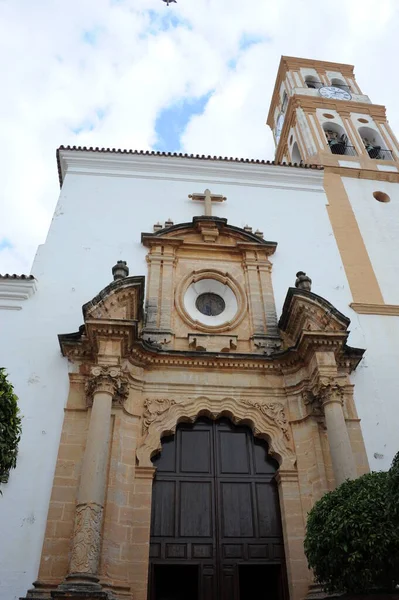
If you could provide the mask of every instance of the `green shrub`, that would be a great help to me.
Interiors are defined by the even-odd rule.
[[[328,493],[315,504],[308,516],[305,550],[309,566],[313,570],[316,580],[328,592],[343,592],[358,593],[376,590],[392,590],[398,581],[399,532],[387,503],[391,474],[386,472],[375,472],[363,476],[355,480],[345,482],[333,491]]]
[[[17,455],[21,432],[21,420],[17,403],[17,396],[14,394],[13,387],[8,381],[4,368],[0,368],[0,484],[7,483],[10,470],[16,466]]]
[[[399,451],[394,458],[389,473],[389,483],[388,506],[390,511],[399,528]]]

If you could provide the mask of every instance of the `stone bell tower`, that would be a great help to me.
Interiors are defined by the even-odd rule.
[[[282,56],[279,67],[267,121],[273,132],[276,148],[276,160],[285,162],[343,166],[378,171],[397,171],[399,155],[399,145],[387,121],[384,106],[373,104],[369,97],[362,92],[355,78],[353,66],[331,62],[288,57]]]

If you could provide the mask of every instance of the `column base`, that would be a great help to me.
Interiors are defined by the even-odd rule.
[[[99,578],[96,576],[88,574],[72,573],[65,578],[64,582],[59,585],[57,589],[51,592],[51,598],[57,599],[90,600],[112,600],[115,598],[110,591],[105,591],[99,582]]]

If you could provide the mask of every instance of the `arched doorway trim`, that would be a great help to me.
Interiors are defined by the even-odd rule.
[[[233,423],[247,425],[251,428],[255,436],[264,439],[268,442],[270,454],[276,459],[283,470],[295,470],[295,455],[292,448],[292,442],[289,425],[283,403],[276,402],[242,399],[238,400],[228,397],[221,400],[204,397],[198,397],[182,401],[169,398],[163,399],[156,399],[150,398],[145,401],[143,418],[143,434],[136,452],[139,467],[152,467],[151,459],[161,448],[161,438],[166,435],[174,433],[178,423],[186,421],[193,422],[200,416],[205,416],[214,419],[224,416],[230,418]]]

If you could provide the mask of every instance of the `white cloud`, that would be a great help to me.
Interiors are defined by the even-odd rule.
[[[155,121],[160,109],[186,96],[201,96],[214,90],[203,114],[192,118],[182,138],[182,147],[189,152],[268,158],[274,157],[272,139],[265,122],[280,54],[310,57],[354,64],[360,85],[373,101],[386,105],[392,128],[399,132],[399,111],[395,108],[399,82],[393,69],[399,20],[397,0],[337,0],[332,4],[315,0],[180,0],[168,8],[161,0],[54,0],[0,0],[0,70],[2,74],[0,100],[1,127],[0,132],[0,240],[7,237],[14,246],[0,251],[0,272],[28,272],[38,244],[44,241],[58,193],[55,150],[61,144],[148,149],[156,142]],[[240,43],[259,39],[257,44]],[[176,16],[180,22],[172,26]]]

